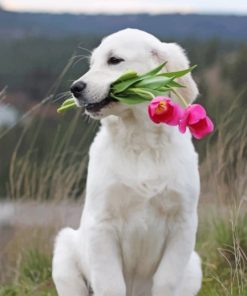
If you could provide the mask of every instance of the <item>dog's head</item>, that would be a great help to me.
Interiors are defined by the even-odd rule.
[[[189,64],[187,57],[181,47],[173,43],[163,43],[152,35],[142,31],[134,29],[126,29],[113,34],[104,39],[98,48],[94,50],[91,57],[90,68],[88,72],[72,84],[71,90],[77,100],[78,105],[84,106],[87,114],[94,118],[102,118],[109,115],[114,115],[121,116],[125,111],[130,109],[134,110],[136,106],[123,104],[114,100],[109,97],[110,85],[124,72],[128,70],[134,70],[139,73],[143,73],[164,62],[168,62],[165,70],[170,72],[187,68]],[[179,90],[189,103],[194,100],[198,93],[197,87],[189,73],[178,81],[187,87]]]

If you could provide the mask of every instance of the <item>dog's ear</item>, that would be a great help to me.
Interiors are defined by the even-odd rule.
[[[159,49],[153,51],[153,53],[159,61],[160,63],[167,62],[164,70],[168,72],[178,71],[185,69],[189,67],[189,61],[184,51],[178,44],[174,43],[162,43]],[[197,97],[199,93],[197,86],[190,73],[176,80],[177,81],[187,87],[183,88],[178,88],[177,90],[186,100],[189,103],[193,102]],[[174,100],[176,98],[173,96]]]

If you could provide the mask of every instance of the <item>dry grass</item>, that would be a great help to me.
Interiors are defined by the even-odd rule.
[[[200,209],[200,220],[198,240],[198,249],[203,259],[204,275],[204,284],[200,295],[210,296],[211,295],[243,296],[247,295],[247,177],[247,163],[246,159],[247,143],[246,139],[247,133],[247,117],[236,119],[239,113],[241,94],[238,100],[234,101],[225,114],[217,128],[217,138],[208,142],[208,151],[207,156],[200,168],[202,179],[202,197]]]
[[[87,129],[83,131],[81,138],[77,141],[76,148],[70,145],[70,141],[74,136],[74,132],[81,123],[82,119],[79,111],[70,123],[66,132],[61,140],[59,130],[49,144],[50,145],[44,158],[40,161],[36,155],[35,138],[30,146],[33,147],[21,157],[18,156],[18,149],[21,142],[17,145],[12,157],[10,167],[9,188],[9,196],[13,199],[17,200],[21,198],[29,200],[38,200],[40,201],[49,199],[56,200],[62,200],[70,198],[76,198],[80,192],[77,191],[82,187],[81,183],[85,174],[87,166],[87,154],[89,144],[97,128],[97,122],[91,121],[88,125]]]

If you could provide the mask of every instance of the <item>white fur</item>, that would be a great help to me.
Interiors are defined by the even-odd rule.
[[[86,200],[79,229],[75,230],[68,228],[61,231],[56,240],[53,263],[53,276],[59,296],[88,296],[88,282],[97,296],[195,296],[201,287],[201,273],[200,260],[194,249],[197,226],[197,206],[200,187],[199,180],[197,156],[189,132],[183,135],[179,133],[177,127],[153,124],[148,117],[146,104],[131,106],[116,103],[112,103],[96,114],[89,114],[93,117],[101,118],[102,125],[91,147],[86,193]],[[87,83],[86,96],[90,101],[99,102],[107,95],[111,83],[125,70],[134,69],[141,73],[150,69],[164,61],[168,61],[167,70],[172,71],[188,67],[189,63],[183,51],[178,45],[163,43],[150,34],[138,30],[128,29],[116,33],[104,39],[100,46],[93,52],[90,70],[81,79]],[[188,101],[193,101],[199,93],[190,73],[180,81],[188,87],[181,91]],[[125,61],[117,65],[108,65],[107,60],[111,54],[125,59]]]

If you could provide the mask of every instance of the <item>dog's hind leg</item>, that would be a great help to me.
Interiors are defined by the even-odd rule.
[[[76,249],[76,238],[77,232],[70,228],[64,228],[58,235],[56,241],[53,260],[52,273],[53,279],[59,296],[89,296],[89,291],[79,267],[79,260]]]
[[[178,296],[196,296],[200,289],[201,288],[202,278],[201,261],[199,255],[195,252],[193,252],[191,256],[190,260],[186,269],[184,278],[182,282],[182,284],[179,290]]]

